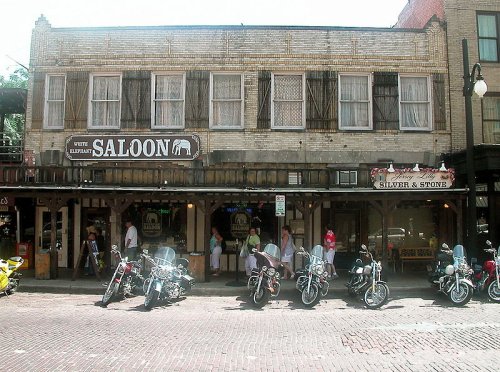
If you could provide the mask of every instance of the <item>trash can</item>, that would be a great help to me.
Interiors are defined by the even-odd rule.
[[[38,279],[50,279],[50,255],[48,251],[46,250],[41,250],[40,252],[35,254],[35,278]]]
[[[201,282],[205,281],[205,255],[201,253],[199,253],[193,252],[195,253],[190,253],[189,258],[189,262],[188,269],[192,277],[193,276],[197,282]]]

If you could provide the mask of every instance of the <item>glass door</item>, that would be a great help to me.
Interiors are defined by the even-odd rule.
[[[61,244],[61,249],[58,250],[58,267],[68,267],[68,207],[62,207],[57,213],[56,238]],[[51,243],[51,214],[46,207],[37,207],[36,242],[37,243],[36,250],[45,249],[50,249]]]

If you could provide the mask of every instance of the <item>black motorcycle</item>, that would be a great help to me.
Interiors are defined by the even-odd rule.
[[[253,305],[259,308],[263,307],[268,302],[271,297],[278,297],[280,290],[280,279],[283,268],[280,262],[281,258],[280,249],[274,244],[267,244],[262,252],[259,252],[254,249],[254,255],[257,261],[257,268],[252,269],[251,275],[248,281],[247,286],[249,290]]]
[[[317,245],[312,248],[310,253],[306,252],[302,246],[297,250],[297,254],[305,256],[307,259],[307,263],[304,269],[300,269],[296,271],[295,275],[297,278],[296,289],[300,291],[302,303],[307,307],[313,307],[319,302],[320,298],[326,296],[328,292],[329,286],[327,279],[328,273],[325,267],[325,262],[323,259],[323,248],[321,245]]]
[[[456,245],[451,251],[446,243],[442,247],[438,253],[434,268],[430,266],[427,267],[429,275],[428,279],[437,290],[447,295],[454,306],[462,306],[469,302],[473,294],[473,284],[470,277],[473,273],[466,261],[465,248],[461,245]]]
[[[348,283],[346,284],[349,295],[361,295],[364,302],[369,309],[376,309],[385,304],[388,300],[390,292],[387,284],[381,280],[381,273],[382,267],[381,263],[374,260],[373,256],[364,244],[359,252],[361,258],[358,258],[349,272],[350,276]],[[369,263],[364,265],[362,258],[368,259]]]
[[[106,306],[114,299],[126,297],[135,294],[142,288],[143,278],[141,275],[142,264],[138,261],[128,261],[128,257],[122,257],[121,254],[116,245],[113,245],[111,253],[114,254],[117,261],[116,268],[103,296],[101,302],[102,306]]]
[[[149,310],[154,307],[158,301],[175,299],[184,295],[189,292],[194,284],[194,278],[188,275],[188,260],[181,258],[176,259],[174,250],[169,247],[161,247],[154,258],[150,257],[145,250],[142,256],[151,266],[150,274],[148,278],[144,280],[143,288],[145,296],[144,304],[145,308]]]

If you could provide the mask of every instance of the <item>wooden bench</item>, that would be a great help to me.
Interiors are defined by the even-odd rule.
[[[417,247],[415,248],[399,248],[399,260],[401,263],[401,272],[403,272],[404,262],[432,262],[435,258],[435,249],[428,247]]]

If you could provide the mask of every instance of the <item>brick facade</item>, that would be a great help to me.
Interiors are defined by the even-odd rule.
[[[424,28],[431,18],[435,15],[439,20],[444,20],[444,6],[445,0],[408,0],[408,2],[398,17],[398,21],[395,26],[397,28]]]
[[[31,79],[27,116],[27,148],[39,154],[47,150],[63,150],[66,137],[72,134],[92,132],[84,127],[79,128],[66,125],[64,130],[41,130],[41,114],[32,112],[42,94],[33,87],[37,77],[46,73],[103,72],[148,71],[225,71],[244,73],[244,129],[227,131],[199,128],[183,130],[199,134],[202,144],[202,153],[240,152],[240,161],[276,162],[278,153],[280,162],[349,163],[377,163],[379,159],[392,159],[396,162],[435,165],[441,154],[449,151],[451,146],[450,111],[447,99],[442,103],[445,121],[442,127],[425,132],[405,132],[398,129],[388,130],[346,131],[336,128],[293,131],[281,131],[270,129],[258,129],[258,71],[284,72],[289,71],[318,71],[378,73],[443,74],[447,98],[447,56],[445,31],[439,22],[431,22],[425,29],[407,30],[370,28],[207,26],[163,27],[73,28],[52,28],[45,18],[39,18],[33,33],[31,56]],[[139,129],[127,129],[128,133]],[[38,106],[43,107],[43,102],[38,102]]]

